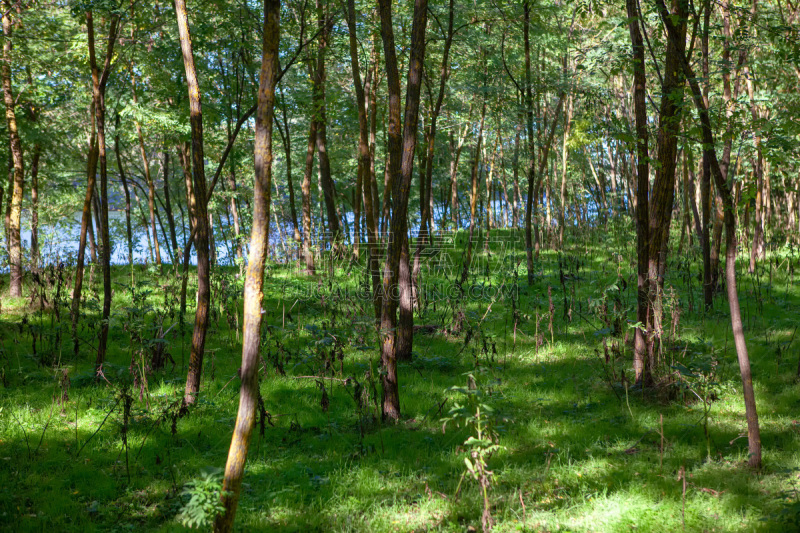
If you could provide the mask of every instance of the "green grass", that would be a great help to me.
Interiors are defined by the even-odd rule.
[[[389,426],[376,421],[367,372],[378,373],[375,332],[370,328],[369,304],[343,295],[363,280],[362,270],[337,268],[332,281],[324,273],[310,279],[276,265],[266,279],[264,368],[260,391],[273,424],[254,432],[236,524],[241,531],[464,531],[471,526],[480,529],[481,501],[477,483],[463,478],[465,429],[440,422],[457,397],[446,389],[467,384],[464,374],[475,370],[501,420],[499,450],[489,462],[495,478],[489,493],[497,531],[684,531],[747,531],[786,531],[792,528],[778,519],[793,501],[781,495],[800,483],[799,386],[795,380],[800,338],[789,344],[800,317],[800,289],[787,275],[785,252],[773,252],[780,266],[762,264],[758,279],[742,274],[740,288],[760,417],[765,466],[759,474],[749,470],[741,388],[724,297],[718,294],[713,311],[702,313],[698,265],[670,262],[667,283],[679,295],[681,313],[676,337],[664,342],[665,365],[714,357],[718,363],[709,417],[710,461],[707,456],[702,403],[674,394],[625,390],[618,373],[631,377],[631,349],[617,338],[623,353],[606,366],[602,339],[614,340],[591,304],[621,275],[627,285],[620,293],[621,311],[632,321],[635,295],[632,242],[609,235],[573,243],[564,251],[567,299],[573,302],[572,322],[565,319],[557,253],[543,251],[533,286],[527,286],[522,246],[512,251],[495,243],[487,266],[470,283],[513,284],[513,266],[519,263],[520,319],[515,332],[510,299],[477,299],[464,300],[465,332],[415,335],[415,362],[399,366],[402,422]],[[183,342],[177,325],[165,337],[176,366],[150,375],[141,400],[127,368],[141,342],[130,343],[132,332],[151,340],[153,319],[161,313],[166,328],[176,322],[176,279],[136,267],[136,289],[153,291],[134,303],[128,290],[130,268],[114,269],[115,290],[106,381],[95,384],[92,375],[99,307],[85,306],[80,358],[73,361],[67,309],[61,309],[62,323],[25,300],[2,299],[0,360],[7,382],[0,395],[0,528],[12,531],[181,531],[176,515],[186,502],[180,491],[206,467],[224,466],[237,406],[241,348],[227,318],[242,301],[236,286],[217,288],[200,399],[187,417],[171,419],[183,388],[193,309],[187,313]],[[321,375],[322,357],[339,346],[344,358],[333,363],[336,378],[352,378],[370,390],[368,405],[359,411],[353,398],[354,384],[324,379],[330,409],[324,413],[318,381],[298,376]],[[127,469],[120,408],[100,427],[127,382],[134,397],[128,431]],[[450,324],[452,301],[429,302],[418,324]],[[548,329],[548,285],[555,305],[553,339]],[[65,402],[59,379],[64,368],[71,379]],[[102,295],[97,271],[87,298]],[[460,248],[446,252],[452,266],[460,264]],[[41,332],[35,357],[30,333]],[[448,270],[427,275],[444,283]],[[220,303],[223,293],[229,296],[227,312]],[[661,451],[660,416],[666,444]],[[686,492],[678,474],[686,471]],[[297,300],[315,289],[313,299]],[[230,282],[234,272],[220,268]],[[275,370],[279,359],[286,376]]]

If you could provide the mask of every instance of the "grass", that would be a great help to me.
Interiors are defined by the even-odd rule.
[[[711,458],[703,428],[704,408],[688,389],[700,390],[694,377],[655,394],[624,387],[621,371],[631,377],[630,348],[603,323],[598,301],[610,310],[618,293],[621,314],[632,320],[635,294],[631,245],[613,234],[575,240],[562,254],[543,252],[533,286],[520,266],[518,305],[507,297],[429,301],[417,323],[448,326],[455,306],[465,312],[464,330],[458,334],[441,330],[415,335],[415,361],[399,366],[402,422],[387,426],[375,418],[376,335],[370,326],[368,303],[351,297],[364,275],[356,268],[308,278],[276,265],[268,272],[261,393],[268,416],[263,433],[254,432],[236,524],[241,531],[461,531],[480,526],[482,506],[478,483],[463,477],[467,429],[449,424],[443,433],[441,420],[459,396],[447,389],[466,386],[466,373],[476,372],[487,403],[496,409],[501,449],[489,460],[494,479],[489,493],[497,531],[787,531],[797,514],[783,514],[797,498],[786,493],[800,483],[800,424],[797,419],[800,388],[795,379],[800,339],[793,338],[800,306],[800,290],[787,273],[786,251],[776,250],[755,278],[742,273],[740,287],[761,424],[765,467],[758,474],[748,470],[743,401],[724,295],[716,296],[714,311],[702,312],[697,260],[669,263],[667,284],[681,300],[677,334],[664,341],[664,366],[710,361],[716,364],[708,417]],[[100,275],[94,276],[83,316],[81,354],[76,362],[72,357],[68,312],[61,308],[61,323],[26,299],[2,298],[0,361],[7,383],[0,393],[0,529],[19,531],[184,531],[176,516],[188,500],[180,491],[206,467],[224,466],[238,400],[237,370],[241,353],[232,312],[242,304],[233,270],[218,269],[200,400],[187,417],[174,417],[183,388],[193,309],[186,315],[183,341],[176,309],[177,279],[137,266],[133,271],[138,295],[129,291],[131,269],[117,268],[106,381],[92,380]],[[146,389],[130,377],[131,354],[155,347],[153,321],[176,326],[165,335],[165,346],[177,365],[148,375]],[[471,280],[471,286],[511,284],[523,249],[505,249],[501,238]],[[426,277],[445,283],[449,266],[459,263],[461,243],[439,255],[441,269]],[[121,392],[134,397],[124,447]],[[553,287],[553,336],[548,329],[548,287]],[[605,362],[603,341],[620,349]],[[365,406],[356,403],[358,385],[365,391]],[[565,293],[573,320],[563,318]],[[559,257],[567,280],[562,291]],[[521,312],[515,329],[513,305]],[[323,385],[329,408],[323,410]],[[33,356],[32,335],[39,341]]]

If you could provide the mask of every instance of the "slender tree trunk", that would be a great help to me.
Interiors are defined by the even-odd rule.
[[[355,11],[355,0],[347,0],[347,21],[349,33],[349,49],[358,110],[359,132],[356,201],[363,195],[367,224],[368,266],[372,283],[373,304],[376,322],[380,320],[382,301],[378,293],[380,281],[377,244],[377,235],[371,191],[370,167],[372,163],[369,142],[369,127],[365,89],[362,85],[358,54],[358,45],[356,32]],[[370,88],[371,75],[367,75],[367,88],[374,91],[374,87]],[[359,219],[360,213],[355,218]]]
[[[133,245],[132,238],[130,193],[126,174],[121,159],[120,140],[120,117],[117,112],[115,119],[115,151],[117,164],[120,177],[122,184],[125,197],[126,238],[128,253],[128,264],[133,266]]]
[[[197,303],[190,355],[190,359],[184,398],[184,405],[195,404],[199,390],[208,320],[210,300],[209,230],[206,203],[207,199],[203,149],[203,128],[201,96],[194,61],[185,0],[175,0],[176,13],[190,104],[191,147],[194,195],[196,199],[194,210],[196,229],[194,240],[197,257],[197,270],[198,282]]]
[[[142,161],[146,181],[148,189],[148,196],[149,224],[152,237],[155,259],[155,264],[160,266],[162,262],[155,217],[155,188],[151,173],[150,162],[146,152],[141,125],[138,120],[134,120],[134,122],[139,144],[139,150]],[[138,104],[135,77],[131,74],[132,94],[134,105]],[[131,65],[131,73],[133,73],[133,65]]]
[[[98,68],[96,59],[93,14],[90,10],[86,14],[89,57],[92,79],[93,118],[96,129],[96,149],[90,151],[89,160],[90,182],[84,204],[84,219],[83,223],[89,223],[89,212],[94,191],[94,175],[98,165],[100,169],[100,195],[101,207],[100,228],[102,243],[102,263],[104,293],[99,340],[95,365],[98,371],[104,361],[108,335],[108,319],[110,314],[111,298],[110,255],[110,241],[108,230],[107,168],[105,138],[105,89],[110,71],[119,20],[118,16],[113,16],[110,23],[105,60],[102,71]],[[76,285],[73,297],[73,333],[75,354],[77,358],[78,351],[77,322],[82,280],[83,261],[79,251],[79,259],[76,276]],[[80,248],[85,247],[85,242],[82,238]]]
[[[12,9],[10,5],[4,2],[3,6],[2,23],[4,36],[2,69],[1,69],[3,90],[6,113],[6,123],[8,130],[10,142],[10,148],[13,161],[13,184],[9,189],[9,203],[10,207],[7,227],[9,264],[10,276],[9,290],[10,297],[21,297],[23,275],[21,237],[20,233],[21,221],[21,211],[24,183],[24,165],[21,141],[18,133],[14,97],[11,84],[11,72],[12,26],[11,17]]]
[[[385,59],[389,100],[388,147],[390,172],[393,178],[391,227],[383,279],[384,296],[381,319],[382,347],[381,355],[382,373],[382,414],[385,419],[397,420],[400,416],[399,392],[396,361],[407,351],[410,355],[413,318],[411,312],[410,287],[397,287],[402,268],[408,269],[407,251],[403,262],[402,245],[407,242],[407,211],[416,141],[420,94],[425,46],[425,30],[427,22],[427,0],[415,0],[411,37],[411,51],[408,74],[405,115],[402,134],[400,119],[400,84],[393,28],[390,0],[378,0]],[[396,314],[398,302],[394,296],[398,291],[400,295],[401,316],[398,329]]]
[[[760,127],[757,125],[760,119],[758,107],[755,102],[753,77],[750,68],[745,66],[745,78],[750,104],[754,132],[753,137],[756,153],[753,172],[756,183],[756,190],[754,220],[754,229],[750,257],[749,272],[754,273],[756,266],[756,261],[764,258],[764,247],[763,238],[764,226],[763,222],[764,188],[764,175],[763,168],[764,164],[761,143]]]
[[[171,178],[169,164],[169,155],[166,145],[163,152],[163,172],[164,206],[169,228],[172,247],[173,267],[178,267],[180,250],[178,244],[172,207],[171,203],[170,186]]]
[[[760,431],[751,374],[750,363],[744,334],[736,282],[736,234],[733,199],[727,182],[727,178],[716,156],[715,139],[711,126],[709,113],[695,75],[685,56],[680,57],[682,70],[689,83],[700,120],[704,147],[709,159],[713,177],[724,206],[724,220],[726,235],[726,284],[734,339],[743,387],[743,392],[748,430],[749,457],[748,464],[754,468],[761,468],[761,450]],[[656,0],[661,17],[667,29],[670,42],[676,47],[680,47],[681,33],[673,22],[663,0]]]
[[[333,253],[340,257],[343,253],[341,242],[342,238],[339,220],[337,214],[335,185],[332,177],[327,147],[326,81],[326,73],[325,60],[330,30],[326,10],[323,9],[322,0],[316,0],[317,8],[319,35],[319,44],[317,54],[317,66],[314,78],[314,88],[313,97],[314,119],[317,123],[316,145],[318,154],[318,168],[327,215],[331,246]]]
[[[462,286],[467,280],[468,275],[472,260],[474,232],[477,225],[477,207],[479,192],[479,171],[481,162],[481,158],[486,111],[487,103],[484,95],[482,106],[480,122],[473,159],[471,171],[470,210],[470,221],[469,232],[460,281]]]
[[[41,144],[37,143],[34,146],[34,151],[32,156],[30,173],[31,181],[31,260],[33,269],[38,271],[41,261],[41,256],[38,231],[39,223],[38,173],[39,169],[39,163],[42,149]]]
[[[222,501],[225,511],[216,518],[214,531],[227,533],[232,530],[260,394],[258,388],[259,353],[261,340],[263,281],[266,253],[269,242],[270,191],[272,176],[272,131],[274,112],[275,88],[279,68],[278,63],[280,0],[264,0],[263,47],[255,131],[255,166],[253,219],[244,298],[244,319],[240,396],[238,413],[225,470]]]
[[[558,240],[559,246],[563,247],[564,239],[564,230],[566,225],[567,195],[567,176],[568,154],[568,142],[572,120],[573,106],[573,100],[571,96],[567,102],[566,116],[562,146],[561,179],[559,195],[559,203],[560,207],[559,214],[559,229]]]
[[[299,244],[302,240],[298,222],[295,199],[295,193],[292,176],[292,163],[291,138],[285,100],[281,97],[281,106],[285,135],[281,129],[279,120],[276,122],[284,145],[286,160],[286,171],[290,205],[290,211],[293,228],[293,239]],[[234,219],[237,225],[238,212]]]
[[[414,292],[418,291],[418,280],[420,269],[420,260],[425,240],[432,231],[432,225],[429,225],[429,220],[432,220],[432,180],[438,117],[440,113],[445,94],[446,86],[449,75],[449,56],[454,34],[454,0],[449,0],[448,6],[448,24],[439,78],[439,90],[436,101],[431,111],[430,123],[425,136],[426,143],[424,161],[422,166],[420,195],[421,209],[421,222],[418,235],[412,271],[412,285]]]
[[[311,175],[313,171],[314,153],[314,148],[316,144],[316,123],[312,118],[309,128],[309,136],[306,155],[304,176],[301,188],[302,196],[303,241],[303,253],[305,260],[305,270],[308,275],[312,275],[315,271],[314,258],[311,246],[311,236],[312,232],[311,223]]]
[[[636,173],[637,177],[636,184],[637,273],[637,316],[638,324],[635,329],[634,344],[634,357],[633,364],[636,383],[644,384],[651,380],[650,369],[647,363],[647,341],[645,337],[648,304],[647,257],[649,237],[649,202],[648,198],[649,180],[648,130],[647,125],[645,60],[645,53],[638,12],[637,0],[626,0],[626,4],[632,49],[634,72],[634,85],[633,98],[636,127],[636,158],[637,162]]]

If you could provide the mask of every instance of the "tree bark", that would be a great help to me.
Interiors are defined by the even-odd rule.
[[[379,294],[380,276],[378,261],[377,234],[371,190],[370,167],[372,163],[369,142],[369,128],[365,90],[361,83],[361,78],[358,54],[358,47],[355,18],[355,0],[347,0],[347,21],[349,33],[349,47],[358,114],[359,132],[356,200],[363,196],[367,224],[368,264],[372,286],[372,298],[376,323],[380,320],[382,302]],[[368,75],[367,86],[371,82]],[[360,214],[355,214],[356,222]],[[358,242],[358,234],[354,241]]]
[[[210,301],[209,229],[206,202],[207,197],[204,167],[202,106],[201,97],[195,66],[185,0],[175,0],[175,5],[183,60],[190,104],[191,154],[195,202],[194,211],[196,230],[194,238],[195,248],[197,252],[197,271],[198,281],[197,304],[188,371],[184,397],[184,404],[188,406],[195,403],[199,392]]]
[[[174,268],[179,264],[179,256],[180,250],[177,242],[177,238],[171,202],[170,187],[171,178],[169,164],[169,153],[165,145],[162,156],[163,158],[163,173],[164,205],[170,233],[170,237],[173,250],[171,254]]]
[[[19,136],[15,108],[15,101],[11,84],[11,65],[12,35],[11,6],[4,2],[3,6],[2,23],[4,36],[2,72],[2,80],[6,119],[9,136],[11,154],[13,162],[13,177],[9,200],[10,207],[7,228],[10,278],[9,287],[9,296],[14,297],[21,297],[23,275],[21,237],[20,233],[21,219],[21,209],[24,185],[24,165],[21,141]]]
[[[634,71],[634,85],[633,98],[636,127],[636,158],[637,162],[636,197],[637,261],[637,325],[634,338],[634,375],[636,383],[646,383],[651,379],[649,366],[647,364],[647,341],[645,337],[648,304],[647,259],[649,235],[649,202],[648,198],[649,180],[648,130],[647,125],[645,59],[643,38],[641,34],[637,0],[626,0],[626,6],[629,23]]]
[[[314,119],[317,123],[316,144],[318,155],[318,170],[323,193],[328,221],[328,230],[330,234],[331,250],[335,255],[340,256],[343,252],[341,242],[342,238],[339,220],[337,213],[335,185],[332,177],[327,147],[326,78],[325,60],[330,30],[329,21],[321,0],[316,0],[317,13],[318,17],[319,43],[317,54],[317,63],[314,78],[313,103]]]
[[[133,266],[133,245],[132,238],[130,193],[126,174],[121,160],[120,141],[120,117],[117,112],[115,119],[115,150],[117,166],[125,197],[126,238],[128,253],[128,264]]]
[[[694,73],[684,55],[680,59],[682,69],[689,83],[701,123],[704,150],[708,156],[713,177],[724,206],[724,219],[726,235],[726,282],[733,333],[742,382],[748,433],[749,457],[748,464],[753,468],[761,468],[761,450],[760,431],[756,406],[749,358],[744,334],[736,282],[736,234],[733,199],[727,182],[727,178],[716,156],[715,139],[711,126],[708,108],[705,103]],[[680,33],[673,22],[663,0],[655,0],[671,42],[678,48],[680,40]]]
[[[399,287],[401,311],[399,329],[395,332],[397,324],[396,312],[398,303],[396,296],[401,269],[403,243],[407,241],[407,211],[416,141],[423,62],[425,50],[425,31],[427,20],[427,0],[415,0],[411,36],[411,52],[409,62],[405,114],[402,135],[400,120],[400,85],[392,21],[391,0],[378,0],[388,86],[389,106],[388,138],[389,170],[393,178],[391,228],[383,279],[383,289],[384,295],[381,318],[382,348],[381,354],[382,374],[382,414],[384,419],[398,420],[400,416],[399,391],[396,365],[399,352],[411,349],[411,335],[413,328],[413,317],[410,306],[410,287]],[[403,291],[407,289],[408,301],[404,298]],[[407,254],[404,269],[408,269]]]
[[[225,470],[222,501],[225,511],[217,517],[214,528],[216,532],[228,532],[232,530],[259,397],[258,382],[259,356],[262,317],[263,281],[266,253],[269,242],[270,191],[272,176],[272,131],[274,112],[275,90],[279,68],[278,63],[280,0],[264,0],[264,17],[262,59],[258,97],[258,106],[255,124],[255,170],[253,216],[244,298],[244,318],[240,397],[236,422]]]
[[[312,118],[309,128],[309,134],[305,164],[305,168],[303,180],[301,188],[302,196],[303,243],[303,251],[305,262],[305,268],[306,274],[311,275],[315,272],[314,256],[311,247],[311,175],[313,170],[314,154],[314,148],[316,144],[316,122]]]
[[[648,319],[647,323],[648,339],[648,363],[651,375],[655,368],[655,338],[660,335],[662,315],[660,290],[663,285],[663,278],[659,275],[666,260],[664,252],[669,236],[674,199],[678,136],[680,132],[681,108],[683,104],[683,88],[685,83],[680,65],[681,58],[685,57],[686,25],[686,5],[683,0],[673,0],[673,10],[671,14],[678,21],[676,27],[680,37],[676,40],[670,40],[667,44],[664,69],[657,139],[657,163],[654,183],[650,194],[648,244]]]

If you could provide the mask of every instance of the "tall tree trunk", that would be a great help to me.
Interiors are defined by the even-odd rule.
[[[131,210],[130,193],[127,179],[121,159],[120,140],[120,117],[118,112],[115,117],[115,148],[116,160],[125,198],[126,239],[128,252],[128,264],[133,266],[133,249],[131,219]]]
[[[88,11],[86,15],[89,56],[92,79],[92,92],[94,107],[94,120],[97,132],[96,139],[97,144],[95,165],[99,166],[100,174],[100,195],[101,209],[100,226],[102,245],[101,265],[102,264],[104,292],[99,339],[95,366],[98,371],[105,359],[109,325],[108,321],[111,303],[110,248],[110,240],[108,228],[107,164],[105,138],[105,91],[113,56],[113,49],[117,36],[119,18],[115,15],[111,19],[107,41],[107,49],[102,72],[98,69],[95,51],[94,23],[92,11]],[[76,275],[76,294],[73,301],[73,329],[76,330],[80,291]],[[94,176],[90,176],[92,193],[87,192],[86,202],[90,204],[94,187]],[[77,334],[74,330],[75,352],[77,356]],[[85,202],[84,215],[88,219],[88,215]],[[82,270],[82,263],[78,264],[78,271]]]
[[[672,16],[677,19],[678,40],[667,43],[657,139],[657,159],[656,174],[651,193],[649,210],[648,283],[648,363],[652,372],[655,366],[655,338],[660,335],[661,329],[662,311],[660,290],[663,285],[663,279],[659,275],[662,266],[666,261],[664,250],[668,240],[674,201],[675,179],[677,160],[677,144],[680,127],[684,80],[679,61],[685,56],[686,18],[686,5],[683,0],[673,0]]]
[[[449,0],[448,7],[448,23],[439,78],[439,90],[436,101],[431,111],[430,122],[425,135],[426,145],[422,169],[425,175],[421,175],[421,199],[421,222],[417,239],[417,245],[414,255],[414,261],[412,271],[412,285],[414,292],[418,291],[418,280],[420,269],[420,259],[424,246],[424,242],[432,230],[429,221],[432,217],[432,180],[438,117],[440,113],[445,94],[446,86],[449,75],[449,56],[454,34],[454,0]]]
[[[280,127],[280,121],[276,121],[281,136],[285,151],[286,159],[286,174],[289,194],[291,219],[293,226],[293,239],[299,244],[302,240],[298,222],[295,199],[295,193],[292,176],[291,134],[289,128],[285,99],[281,96],[281,107],[285,131],[285,135]],[[237,225],[238,212],[234,218]],[[232,202],[232,208],[236,205]]]
[[[363,196],[366,215],[369,270],[372,283],[373,304],[376,322],[380,320],[381,299],[378,293],[380,281],[377,244],[377,233],[372,202],[370,170],[371,160],[369,141],[369,128],[365,90],[361,83],[355,16],[355,0],[347,0],[347,21],[349,33],[349,49],[358,110],[359,134],[356,198],[356,203]],[[367,81],[369,87],[371,77],[368,73]],[[360,215],[356,215],[356,222]],[[359,239],[357,234],[355,242]]]
[[[38,271],[41,261],[41,255],[39,243],[39,218],[38,177],[39,165],[42,149],[41,144],[37,143],[34,146],[34,151],[32,156],[30,173],[31,181],[31,260],[33,269]]]
[[[3,6],[2,23],[4,36],[2,68],[0,68],[6,112],[6,120],[9,136],[11,153],[13,161],[13,184],[9,191],[10,195],[9,202],[10,207],[7,227],[9,264],[10,276],[9,290],[10,297],[21,297],[23,275],[21,238],[20,234],[21,218],[21,208],[24,184],[24,165],[21,141],[18,133],[14,97],[11,84],[11,70],[12,28],[11,15],[12,9],[9,3],[4,2]]]
[[[750,257],[749,272],[754,273],[757,261],[764,258],[764,245],[763,238],[764,226],[763,222],[764,188],[764,174],[763,169],[764,165],[761,142],[761,129],[758,123],[760,119],[760,113],[755,101],[755,93],[752,73],[749,67],[745,66],[745,77],[751,112],[751,118],[753,122],[753,137],[756,153],[753,172],[756,183],[756,190],[754,220],[754,229]]]
[[[701,123],[703,144],[709,159],[713,177],[724,206],[724,219],[726,235],[726,284],[734,339],[743,387],[743,393],[748,431],[749,465],[754,468],[761,468],[761,450],[760,431],[751,374],[750,363],[744,334],[736,282],[736,234],[733,199],[727,181],[727,177],[716,156],[715,137],[711,128],[709,113],[695,75],[685,56],[680,57],[682,70],[689,83]],[[667,30],[670,41],[676,47],[680,47],[681,33],[673,22],[663,0],[656,0],[661,17]]]
[[[702,226],[701,243],[703,259],[703,292],[705,309],[710,310],[713,305],[713,298],[714,288],[712,284],[711,263],[710,233],[711,189],[711,178],[710,163],[705,151],[703,151],[700,189],[702,218]],[[708,97],[710,88],[709,77],[709,34],[710,18],[712,3],[708,0],[704,0],[704,12],[703,31],[701,39],[702,66],[705,83],[703,89],[705,103],[707,107],[709,103]]]
[[[479,194],[479,172],[481,160],[483,137],[487,104],[484,95],[481,111],[481,115],[471,171],[470,208],[470,222],[468,238],[460,280],[462,286],[467,280],[468,275],[472,260],[474,232],[477,225],[477,205]]]
[[[302,196],[303,243],[302,245],[305,262],[305,270],[308,275],[314,274],[315,269],[313,252],[311,248],[311,175],[313,170],[314,154],[314,148],[316,144],[316,122],[312,118],[309,128],[309,134],[305,164],[304,176],[301,188]]]
[[[382,373],[382,418],[395,420],[400,417],[399,391],[396,361],[406,349],[410,355],[413,318],[411,312],[410,287],[399,287],[401,311],[400,323],[398,328],[396,313],[398,302],[395,296],[401,271],[402,249],[405,242],[407,248],[407,211],[416,141],[420,94],[425,46],[425,30],[427,22],[427,0],[415,0],[411,36],[411,42],[404,123],[401,134],[400,111],[400,85],[391,11],[391,0],[378,0],[378,9],[380,17],[387,77],[389,105],[388,139],[389,169],[393,179],[391,225],[383,281],[384,296],[381,319],[382,347],[381,355]],[[408,271],[408,256],[406,251],[404,268]]]
[[[151,173],[150,162],[145,147],[143,133],[141,125],[138,120],[133,119],[138,139],[140,156],[142,161],[148,192],[147,199],[148,197],[149,222],[153,245],[155,258],[155,264],[160,266],[162,262],[159,241],[157,233],[155,210],[155,188]],[[134,105],[138,104],[133,64],[130,65],[131,76],[131,88]]]
[[[278,63],[280,0],[264,0],[264,10],[263,45],[255,131],[255,170],[253,220],[244,297],[244,318],[240,397],[237,417],[225,470],[222,501],[225,511],[215,519],[214,531],[227,533],[232,530],[260,394],[258,386],[259,352],[261,340],[263,281],[266,253],[269,242],[270,188],[272,177],[272,131],[274,112],[275,90],[279,68]]]
[[[164,206],[168,222],[173,253],[169,254],[173,257],[173,267],[177,267],[179,260],[179,256],[180,250],[178,246],[175,226],[171,202],[170,187],[171,178],[169,164],[169,153],[166,146],[164,146],[163,155],[163,169]]]
[[[636,129],[636,176],[637,280],[637,316],[638,324],[635,329],[634,344],[634,357],[633,364],[636,383],[646,383],[650,381],[650,370],[647,364],[647,341],[645,337],[648,303],[647,258],[649,235],[648,214],[649,167],[647,115],[646,102],[645,52],[638,13],[638,0],[626,0],[626,6],[629,23],[629,31],[631,40],[634,71],[634,82],[633,99]]]
[[[175,0],[175,5],[182,53],[190,105],[191,146],[194,195],[196,199],[194,212],[196,228],[194,240],[197,257],[197,271],[198,281],[197,304],[188,371],[183,404],[190,405],[195,403],[199,391],[210,301],[209,229],[206,202],[207,196],[204,166],[202,104],[195,66],[185,0]]]
[[[559,219],[558,240],[559,246],[563,247],[564,237],[564,231],[566,223],[567,197],[567,175],[568,153],[568,142],[572,120],[573,106],[573,100],[571,96],[567,102],[565,123],[562,146],[561,179],[559,194],[559,202],[560,206],[559,213]]]
[[[322,0],[316,0],[319,35],[319,44],[317,54],[317,66],[314,78],[313,105],[314,113],[314,119],[317,123],[316,145],[318,154],[318,170],[324,197],[331,243],[331,248],[335,255],[340,256],[343,252],[341,243],[342,238],[339,220],[337,214],[335,185],[333,181],[327,149],[326,79],[326,73],[325,60],[330,30],[328,16],[322,4]]]

